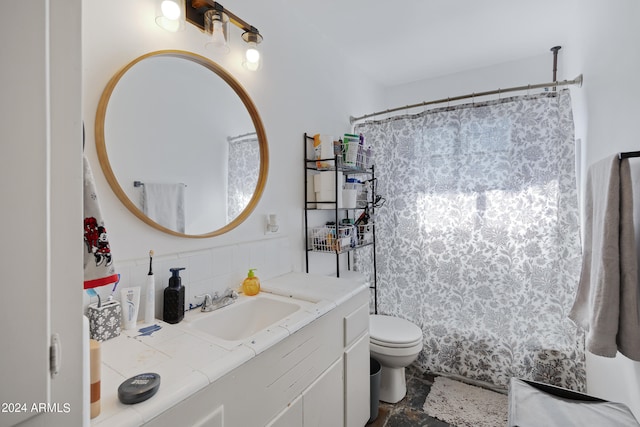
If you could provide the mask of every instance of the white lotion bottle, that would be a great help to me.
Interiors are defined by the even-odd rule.
[[[149,255],[150,260],[149,263],[149,270],[146,281],[145,292],[145,310],[144,323],[149,324],[153,323],[155,320],[155,282],[154,275],[152,269],[152,259],[154,254],[154,250],[150,250]]]
[[[136,328],[140,299],[140,286],[132,287],[120,289],[123,321],[123,326],[125,330],[132,330]]]

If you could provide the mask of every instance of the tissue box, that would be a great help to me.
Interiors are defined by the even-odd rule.
[[[101,342],[119,336],[121,331],[121,315],[122,311],[120,302],[116,301],[110,301],[98,307],[97,302],[88,306],[87,316],[89,319],[89,324],[90,338]]]

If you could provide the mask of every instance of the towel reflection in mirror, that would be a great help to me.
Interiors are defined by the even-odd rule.
[[[185,231],[185,191],[186,185],[182,183],[153,183],[145,182],[141,187],[141,204],[143,212],[153,221],[164,227],[184,233]]]

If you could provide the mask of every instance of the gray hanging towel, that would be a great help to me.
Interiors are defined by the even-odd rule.
[[[602,159],[590,167],[587,176],[585,200],[585,226],[582,270],[575,302],[568,317],[587,332],[586,349],[594,354],[606,357],[615,357],[618,351],[632,360],[640,361],[640,324],[638,308],[638,266],[633,217],[633,191],[628,159],[619,160],[617,156]]]
[[[83,153],[83,170],[84,192],[83,196],[84,214],[84,242],[85,246],[84,257],[84,289],[89,289],[118,282],[118,276],[115,272],[112,255],[106,229],[97,196],[94,178],[90,165],[86,157]]]

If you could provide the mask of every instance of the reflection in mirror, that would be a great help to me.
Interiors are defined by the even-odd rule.
[[[96,118],[96,140],[100,161],[108,181],[120,199],[134,214],[156,228],[173,234],[191,237],[208,237],[226,232],[243,221],[255,206],[265,184],[268,157],[264,129],[254,105],[242,87],[221,68],[204,57],[180,51],[160,51],[136,59],[113,78],[103,93]]]
[[[248,203],[252,195],[257,182],[257,175],[249,173],[246,171],[258,170],[260,161],[258,140],[255,132],[253,132],[233,137],[228,137],[228,182],[227,219],[228,221],[239,215]]]

